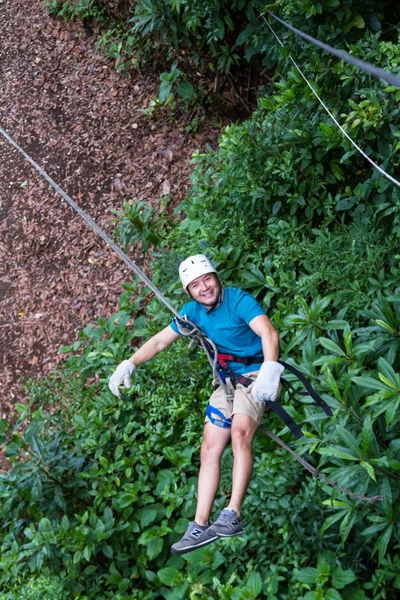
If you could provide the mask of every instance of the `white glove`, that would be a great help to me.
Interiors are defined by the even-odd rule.
[[[125,360],[119,364],[117,368],[113,374],[110,378],[109,383],[109,388],[112,393],[119,398],[121,397],[120,394],[119,387],[122,383],[129,390],[131,386],[131,377],[136,368],[133,362],[129,360]]]
[[[284,370],[284,367],[277,362],[273,361],[267,361],[262,364],[257,377],[251,389],[252,396],[256,402],[276,401],[279,395],[280,379],[281,374]]]

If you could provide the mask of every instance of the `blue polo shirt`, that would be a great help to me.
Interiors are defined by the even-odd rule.
[[[195,301],[185,304],[179,314],[186,317],[193,323],[209,338],[214,342],[219,353],[225,353],[245,357],[250,356],[263,357],[261,338],[248,326],[255,317],[266,314],[258,303],[249,293],[236,288],[230,287],[224,289],[224,294],[222,304],[207,315],[208,308]],[[245,365],[235,362],[229,362],[229,366],[235,373],[242,374],[260,369],[260,363],[255,363],[251,365]],[[180,332],[173,320],[170,325],[176,333]]]

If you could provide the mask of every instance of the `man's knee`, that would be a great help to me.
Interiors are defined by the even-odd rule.
[[[229,440],[230,435],[230,431],[227,430],[217,431],[220,435],[215,435],[215,432],[213,428],[211,435],[209,430],[202,441],[200,452],[200,459],[202,463],[207,462],[219,461],[226,446]],[[207,428],[216,427],[211,424],[207,424]]]
[[[250,428],[245,426],[243,423],[237,426],[233,425],[231,434],[232,440],[232,446],[233,452],[245,450],[251,450],[253,440],[255,431],[253,427]]]

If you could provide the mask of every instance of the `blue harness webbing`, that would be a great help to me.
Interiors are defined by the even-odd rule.
[[[221,411],[207,403],[206,411],[206,415],[209,419],[211,423],[219,427],[231,429],[232,425],[232,419],[226,417]],[[214,413],[219,418],[213,417]]]

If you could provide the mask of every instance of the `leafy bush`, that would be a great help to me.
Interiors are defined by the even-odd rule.
[[[246,59],[269,51],[265,60],[278,65],[283,77],[276,78],[274,91],[260,99],[258,109],[246,123],[226,128],[217,151],[196,154],[192,191],[176,212],[179,219],[170,230],[144,206],[124,205],[117,232],[125,246],[141,239],[144,249],[154,243],[154,279],[178,306],[183,297],[176,281],[176,266],[189,252],[205,251],[215,260],[224,283],[242,286],[258,298],[279,330],[283,357],[303,371],[335,413],[331,420],[313,406],[294,406],[286,395],[281,400],[302,428],[306,436],[293,444],[325,476],[351,492],[349,496],[306,474],[301,467],[260,433],[255,437],[255,472],[244,507],[248,536],[219,542],[183,557],[170,556],[169,546],[181,536],[194,512],[203,406],[210,392],[208,367],[201,353],[188,353],[182,341],[136,372],[132,389],[119,400],[107,391],[107,378],[118,363],[130,353],[136,341],[148,338],[169,322],[165,310],[136,285],[126,284],[117,314],[87,326],[75,342],[61,350],[69,355],[64,368],[45,380],[30,383],[31,407],[17,406],[21,418],[14,428],[1,421],[1,440],[14,467],[0,475],[1,546],[0,583],[10,591],[18,577],[46,577],[59,576],[67,597],[154,600],[265,598],[269,600],[377,600],[399,596],[400,391],[399,191],[367,166],[332,126],[281,51],[252,18],[256,3],[136,2],[135,35],[163,35],[159,42],[201,44],[216,55],[228,46],[227,57],[244,43]],[[362,75],[355,78],[353,69],[301,44],[293,44],[316,88],[328,96],[330,105],[367,153],[394,173],[398,165],[398,91]],[[398,48],[392,42],[363,31],[365,24],[377,31],[382,18],[373,2],[277,2],[290,19],[331,42],[347,44],[353,54],[397,69]],[[225,505],[230,492],[231,454],[223,456],[223,474],[215,512]],[[268,427],[288,441],[289,433],[275,416],[267,415]],[[74,9],[97,10],[106,11],[106,4],[79,2]],[[179,78],[171,71],[163,81],[169,94]],[[382,2],[382,16],[389,5]]]
[[[0,600],[65,600],[65,595],[63,587],[58,578],[52,577],[39,576],[37,579],[31,577],[27,580],[21,579],[19,578],[9,586],[7,591],[3,590],[0,594]]]

